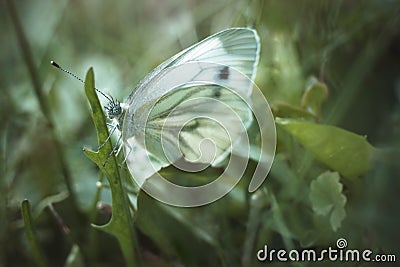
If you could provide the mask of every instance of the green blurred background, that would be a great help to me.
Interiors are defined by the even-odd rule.
[[[344,182],[343,194],[347,200],[345,208],[346,216],[338,229],[329,228],[315,216],[308,195],[311,181],[328,168],[315,161],[301,162],[306,151],[297,143],[278,129],[278,155],[271,174],[259,192],[252,196],[245,192],[245,185],[217,203],[193,210],[180,209],[163,206],[143,196],[142,210],[135,214],[135,224],[138,229],[138,245],[144,262],[150,266],[251,266],[267,264],[257,262],[255,254],[265,243],[274,248],[323,248],[334,245],[338,237],[345,237],[353,248],[368,248],[381,253],[400,255],[399,213],[400,167],[400,2],[388,0],[344,1],[252,1],[212,0],[86,1],[17,1],[7,0],[0,3],[1,36],[0,123],[1,160],[0,193],[1,197],[0,224],[0,266],[35,266],[24,231],[20,209],[21,201],[26,198],[31,202],[38,241],[49,266],[63,266],[70,253],[72,266],[122,266],[124,261],[117,242],[112,236],[90,227],[91,223],[105,223],[110,216],[110,191],[105,187],[99,189],[96,185],[100,175],[98,169],[82,152],[82,146],[97,148],[96,135],[82,84],[49,65],[51,59],[83,78],[89,67],[94,68],[96,86],[121,100],[130,94],[137,82],[164,60],[192,44],[222,29],[237,26],[247,26],[256,28],[261,38],[261,56],[256,81],[271,105],[284,102],[293,106],[300,106],[303,93],[312,77],[327,85],[329,93],[318,119],[320,123],[333,125],[363,136],[381,152],[369,171],[349,183]],[[71,232],[65,235],[55,215],[56,211]],[[16,23],[21,26],[24,43],[17,36]],[[65,195],[68,189],[74,190],[75,202]],[[80,248],[79,256],[70,252],[73,244]],[[161,207],[161,212],[146,213],[146,208],[156,210]],[[38,97],[35,87],[41,89],[42,96]],[[10,12],[9,2],[13,5],[16,13]],[[70,185],[65,179],[66,175],[72,179]],[[354,267],[358,263],[345,263]]]

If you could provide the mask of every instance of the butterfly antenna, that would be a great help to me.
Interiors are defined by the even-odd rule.
[[[54,61],[52,60],[50,61],[51,65],[52,65],[57,68],[71,76],[78,80],[84,84],[85,84],[84,80],[79,77],[75,74],[63,68],[57,63]],[[107,95],[100,90],[96,88],[95,89],[96,91],[102,95],[111,102],[114,102],[112,98]]]

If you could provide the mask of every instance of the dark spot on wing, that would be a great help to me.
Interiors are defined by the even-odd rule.
[[[214,96],[215,98],[219,98],[221,95],[221,88],[217,87],[219,88],[216,88],[214,92]]]
[[[229,77],[229,67],[227,66],[225,66],[220,70],[219,75],[219,79],[223,80],[227,80]]]

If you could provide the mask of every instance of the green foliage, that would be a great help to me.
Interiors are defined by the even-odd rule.
[[[265,245],[272,249],[291,249],[314,248],[318,250],[334,247],[339,236],[346,238],[351,248],[370,249],[377,253],[396,254],[399,250],[397,231],[400,220],[399,200],[400,124],[400,107],[398,93],[399,67],[400,4],[396,1],[366,0],[362,7],[350,1],[261,1],[121,1],[117,2],[49,1],[9,1],[0,11],[3,25],[0,45],[3,51],[0,108],[1,119],[0,202],[0,266],[264,266],[289,265],[276,262],[258,262],[255,253]],[[172,207],[156,201],[132,185],[123,160],[109,155],[112,148],[111,139],[97,152],[81,146],[98,147],[105,142],[108,133],[101,105],[94,90],[94,76],[92,68],[87,74],[84,87],[51,67],[48,62],[53,58],[81,76],[91,65],[96,72],[96,85],[121,101],[131,93],[136,83],[162,61],[202,38],[224,28],[249,25],[255,27],[260,35],[261,51],[256,83],[267,98],[276,119],[278,144],[271,172],[260,189],[250,194],[247,190],[256,163],[251,160],[242,181],[227,196],[212,204],[192,209]],[[206,183],[221,173],[221,169],[209,168],[199,173],[189,174],[170,167],[161,171],[169,180],[188,186]],[[257,143],[257,135],[251,127],[249,134]],[[90,120],[87,99],[90,105],[94,127]],[[291,266],[314,264],[303,262]],[[327,261],[315,265],[326,266]]]
[[[298,120],[276,118],[276,123],[287,131],[303,145],[304,147],[315,155],[316,159],[327,165],[332,169],[339,172],[345,177],[353,179],[362,175],[370,168],[373,155],[375,151],[373,147],[366,141],[366,138],[333,126],[328,125],[324,125]]]
[[[342,193],[343,185],[339,182],[340,177],[337,173],[329,172],[325,172],[312,181],[310,185],[310,198],[313,210],[316,214],[329,217],[329,221],[332,228],[335,232],[341,225],[341,221],[345,218],[346,214],[345,210],[346,198]]]

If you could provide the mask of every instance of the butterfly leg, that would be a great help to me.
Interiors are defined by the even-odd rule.
[[[98,151],[99,150],[109,141],[111,137],[114,133],[115,131],[118,127],[118,125],[114,125],[114,124],[107,123],[107,125],[110,129],[110,132],[108,136],[104,142],[98,147]]]
[[[120,134],[116,143],[111,152],[108,154],[106,159],[104,163],[103,164],[104,167],[107,163],[110,157],[115,153],[117,155],[118,155],[122,147],[122,134]],[[114,129],[115,130],[116,126]]]
[[[124,164],[127,160],[127,159],[132,151],[133,149],[133,148],[130,144],[129,142],[126,142],[128,149],[129,147],[129,152],[127,152],[125,157],[124,158],[123,162]]]

